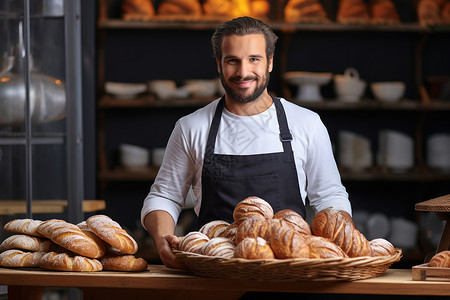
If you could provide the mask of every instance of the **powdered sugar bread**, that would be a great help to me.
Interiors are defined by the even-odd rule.
[[[100,271],[104,268],[98,260],[76,255],[74,256],[67,253],[63,253],[49,252],[42,256],[39,266],[44,269],[57,270],[64,271],[81,272],[85,272]]]
[[[126,254],[134,254],[138,251],[138,246],[135,240],[116,222],[109,217],[105,215],[94,215],[86,220],[87,226],[99,237],[108,244]]]
[[[145,271],[148,267],[148,263],[142,258],[137,258],[132,255],[122,255],[118,256],[114,255],[107,255],[100,260],[103,266],[103,270],[126,271]]]
[[[214,220],[202,226],[199,231],[200,232],[208,236],[210,239],[216,237],[220,236],[227,228],[230,224],[228,222],[221,220]]]
[[[185,237],[183,237],[178,245],[178,249],[182,251],[194,253],[202,254],[202,247],[210,240],[209,237],[202,233],[197,231],[193,231],[188,233]]]
[[[52,241],[48,239],[31,236],[25,235],[12,235],[4,240],[0,245],[0,252],[7,250],[14,249],[19,249],[31,251],[36,252],[48,252],[52,249],[56,249],[57,245],[52,242]]]
[[[202,250],[202,254],[210,256],[218,256],[226,258],[230,258],[234,257],[235,249],[236,247],[233,241],[230,239],[222,237],[217,237],[210,239],[208,242],[203,245]]]
[[[38,228],[38,232],[50,239],[55,243],[74,253],[91,258],[101,258],[105,253],[104,249],[98,246],[96,242],[83,233],[80,228],[73,224],[64,221],[64,220],[52,219],[42,223]]]
[[[27,252],[16,249],[10,249],[12,250],[7,250],[1,253],[0,254],[0,267],[8,267],[12,268],[17,267],[38,267],[41,259],[46,252]]]
[[[28,219],[15,219],[11,221],[4,225],[4,230],[9,232],[13,232],[30,235],[40,237],[44,236],[38,232],[37,229],[42,222],[42,221],[38,220]]]
[[[107,251],[107,246],[105,242],[100,238],[87,226],[86,221],[83,221],[79,223],[78,222],[77,227],[81,229],[81,231],[94,241],[97,245],[101,252],[101,257],[105,255]]]
[[[236,223],[238,224],[242,223],[245,219],[252,218],[258,218],[273,219],[273,209],[269,203],[258,197],[252,196],[243,200],[237,204],[233,212],[233,217]]]

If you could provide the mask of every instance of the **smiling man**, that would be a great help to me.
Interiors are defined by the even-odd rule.
[[[291,209],[306,217],[306,196],[315,213],[329,207],[351,213],[351,207],[346,190],[343,186],[335,163],[327,130],[317,114],[281,98],[272,97],[267,91],[277,37],[265,23],[249,17],[240,17],[227,22],[217,28],[212,38],[213,50],[225,95],[177,122],[169,140],[160,170],[144,202],[141,214],[142,223],[154,240],[162,261],[169,268],[181,268],[185,266],[172,254],[171,245],[179,244],[179,240],[174,234],[175,225],[184,206],[188,192],[191,188],[195,197],[194,210],[198,217],[199,227],[213,220],[224,220],[233,223],[233,210],[237,203],[250,196],[257,196],[269,202],[275,212],[284,209]]]

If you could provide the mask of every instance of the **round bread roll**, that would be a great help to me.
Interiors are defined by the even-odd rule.
[[[103,257],[100,261],[102,265],[104,270],[123,271],[144,271],[148,269],[148,264],[145,259],[141,258],[137,258],[132,255],[122,255],[118,256],[114,255],[108,255]]]
[[[114,221],[109,217],[105,215],[94,215],[87,219],[86,222],[87,226],[100,238],[108,244],[124,253],[129,254],[134,254],[138,251],[138,246],[136,242],[118,223]]]
[[[310,258],[323,258],[321,259],[330,258],[348,258],[347,254],[338,246],[329,240],[325,238],[311,235],[305,235],[305,239],[310,251]]]
[[[312,235],[311,230],[309,224],[304,220],[302,216],[293,210],[288,209],[284,209],[284,210],[279,211],[272,217],[275,219],[282,219],[286,221],[290,224],[297,230],[301,233],[307,235]]]
[[[101,263],[97,259],[93,259],[82,256],[77,255],[73,256],[72,254],[66,253],[49,252],[42,256],[39,266],[44,269],[56,270],[63,271],[82,272],[101,271],[103,268]]]
[[[178,245],[178,249],[181,251],[202,254],[202,249],[203,245],[207,243],[210,240],[209,237],[202,233],[197,231],[194,231],[189,233],[182,239]]]
[[[200,232],[206,235],[211,239],[219,236],[225,231],[230,224],[228,222],[221,220],[216,220],[208,223],[202,226],[199,231]]]
[[[236,233],[237,231],[238,225],[235,221],[228,226],[227,227],[220,235],[219,233],[219,237],[223,237],[228,238],[234,241],[235,242]]]
[[[371,256],[388,256],[393,255],[397,252],[395,248],[390,242],[385,239],[381,238],[377,238],[370,241],[371,251]]]
[[[237,228],[236,232],[235,239],[236,244],[238,244],[244,239],[248,237],[257,238],[255,237],[260,237],[266,240],[269,240],[269,233],[270,235],[269,226],[269,221],[264,218],[262,219],[247,219],[240,224]]]
[[[0,253],[0,267],[8,267],[12,268],[21,267],[39,267],[40,262],[45,252],[26,252],[21,250],[15,249],[10,249]]]
[[[233,212],[233,217],[235,221],[238,225],[246,219],[251,218],[259,218],[272,219],[273,215],[273,210],[270,204],[264,200],[258,197],[252,196],[243,200],[237,204]]]
[[[253,259],[274,259],[275,255],[269,243],[264,239],[259,237],[253,238],[248,237],[241,241],[236,247],[235,256],[236,258]]]
[[[210,239],[208,242],[203,245],[202,250],[202,254],[210,256],[218,256],[226,258],[231,258],[234,256],[235,250],[235,243],[230,239],[222,237],[217,237]]]
[[[292,226],[287,223],[286,221],[278,219],[272,219],[270,222],[270,244],[273,251],[276,257],[280,259],[295,258],[310,258],[309,248],[306,242],[304,235],[295,230]]]
[[[442,251],[434,255],[429,262],[428,266],[431,267],[450,268],[450,250],[444,250],[446,251]]]

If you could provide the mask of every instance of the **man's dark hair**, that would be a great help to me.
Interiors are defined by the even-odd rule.
[[[260,20],[249,17],[239,17],[226,22],[217,28],[214,33],[211,39],[214,57],[221,60],[222,56],[221,47],[224,36],[235,35],[243,36],[249,34],[263,34],[265,38],[266,44],[266,54],[268,59],[274,55],[275,48],[275,44],[278,38],[269,26]]]

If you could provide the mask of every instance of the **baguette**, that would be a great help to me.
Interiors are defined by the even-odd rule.
[[[137,258],[132,255],[123,255],[119,256],[115,255],[108,255],[103,257],[100,261],[102,265],[104,270],[123,271],[144,271],[148,269],[148,264],[145,259],[141,258]]]
[[[350,257],[371,256],[371,249],[370,244],[363,234],[358,231],[355,227],[352,218],[348,213],[336,210],[331,208],[328,208],[317,213],[313,219],[311,226],[314,235],[323,237],[329,239],[344,250],[345,253]]]
[[[0,267],[9,267],[13,268],[20,267],[39,267],[40,261],[43,256],[46,252],[25,252],[20,250],[14,249],[10,249],[12,250],[7,250],[1,253],[0,254]]]
[[[63,271],[82,272],[101,271],[103,268],[102,264],[96,259],[89,258],[82,256],[77,255],[73,255],[66,253],[49,252],[41,257],[39,266],[44,269],[56,270]]]
[[[77,254],[91,258],[101,258],[105,253],[105,249],[100,246],[92,239],[82,232],[80,228],[73,224],[63,221],[65,220],[52,219],[42,223],[38,228],[38,232],[42,234],[64,248]]]
[[[87,226],[86,221],[83,221],[79,223],[78,222],[77,227],[81,229],[81,231],[94,241],[102,253],[101,256],[103,256],[106,254],[107,250],[107,246],[105,242],[100,238]]]
[[[39,237],[43,237],[43,235],[38,232],[37,229],[42,222],[42,221],[38,220],[28,219],[15,219],[11,221],[4,225],[4,230],[9,232],[13,232],[30,235]]]
[[[109,217],[105,215],[94,215],[86,220],[87,225],[97,236],[110,245],[124,253],[129,254],[134,254],[138,251],[138,246],[136,242],[118,223],[114,221]]]
[[[7,250],[14,249],[19,249],[36,252],[48,252],[52,250],[57,248],[57,245],[50,240],[26,235],[12,235],[4,240],[0,245],[0,252]]]

